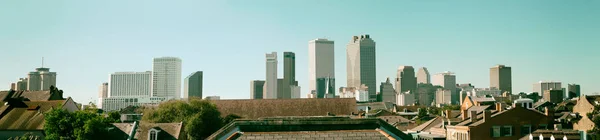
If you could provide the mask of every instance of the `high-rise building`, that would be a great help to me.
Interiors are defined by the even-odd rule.
[[[538,83],[534,83],[533,86],[533,92],[537,92],[538,94],[542,96],[542,99],[544,96],[544,91],[547,90],[560,90],[562,89],[562,85],[561,82],[549,82],[539,81]]]
[[[553,103],[559,103],[563,101],[564,94],[562,90],[557,90],[551,89],[549,90],[544,90],[543,95],[543,99],[546,101]]]
[[[397,97],[396,100],[396,104],[399,106],[411,106],[415,104],[415,99],[414,94],[410,94],[410,92],[406,92],[404,93],[399,93],[395,96]]]
[[[98,101],[97,108],[103,108],[104,99],[108,98],[109,84],[107,83],[102,83],[99,88],[99,89]]]
[[[401,93],[409,91],[414,92],[416,91],[417,85],[417,81],[415,75],[414,68],[411,66],[400,66],[397,71],[396,86],[396,93]]]
[[[508,92],[512,94],[512,84],[511,71],[511,67],[510,67],[503,65],[498,65],[491,68],[490,69],[490,88],[496,88],[501,90],[503,92],[501,93]]]
[[[49,90],[51,85],[52,86],[56,86],[56,72],[49,72],[50,68],[49,68],[39,67],[41,68],[36,68],[36,71],[32,72],[31,71],[28,75],[27,89],[31,91],[38,91]]]
[[[18,82],[16,82],[15,90],[20,91],[22,91],[27,90],[28,86],[28,78],[20,78]]]
[[[419,68],[419,69],[417,73],[416,80],[417,78],[417,83],[419,84],[421,83],[426,84],[430,84],[431,82],[430,78],[430,74],[427,68],[426,67],[423,67]]]
[[[108,97],[150,97],[152,93],[152,71],[147,71],[145,72],[117,72],[110,75],[109,86],[109,92]]]
[[[568,84],[568,96],[570,99],[573,98],[580,97],[580,85],[576,84]]]
[[[252,81],[251,82],[251,93],[250,98],[253,99],[263,99],[263,89],[265,82],[264,80],[254,80]]]
[[[335,83],[334,50],[334,42],[326,39],[317,39],[309,41],[309,91],[315,91],[317,96],[323,96],[326,94],[335,94]],[[331,87],[330,91],[324,87]],[[319,87],[323,87],[320,91]],[[320,79],[323,82],[319,82]]]
[[[202,71],[198,71],[191,74],[184,79],[184,98],[196,97],[201,98],[202,98],[203,84],[203,73]]]
[[[182,61],[180,58],[172,57],[161,57],[159,58],[154,58],[153,67],[153,76],[152,97],[164,97],[168,100],[173,99],[177,99],[181,98],[181,83],[182,79],[181,70],[181,65]]]
[[[451,90],[445,89],[437,89],[435,99],[435,104],[440,105],[440,104],[445,105],[449,105],[458,103],[458,101],[453,101],[453,94]],[[459,96],[457,95],[456,95],[457,97]]]
[[[277,62],[278,64],[277,57],[277,52],[273,52],[269,54],[266,54],[266,77],[264,93],[263,98],[266,99],[275,99],[277,98],[278,90],[277,67]]]
[[[380,86],[380,93],[382,97],[382,102],[389,102],[396,103],[397,99],[396,98],[396,90],[395,92],[392,82],[391,84],[389,77],[388,79],[387,77],[386,82],[382,82]]]
[[[373,41],[367,33],[366,35],[354,36],[347,46],[347,87],[361,87],[361,85],[367,86],[369,101],[377,101],[376,86],[376,48],[376,44],[374,40]]]
[[[284,52],[284,67],[283,87],[284,88],[282,94],[281,92],[281,96],[278,96],[278,98],[283,99],[290,99],[291,97],[292,91],[292,87],[294,86],[298,86],[296,81],[295,78],[295,54],[292,52]]]
[[[447,71],[445,72],[434,75],[433,81],[433,85],[435,85],[442,86],[444,90],[449,90],[451,93],[449,101],[451,101],[452,104],[455,104],[459,102],[460,100],[460,98],[457,91],[456,78],[456,76],[452,73]]]

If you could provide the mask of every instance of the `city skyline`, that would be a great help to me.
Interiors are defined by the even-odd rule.
[[[149,60],[162,56],[180,57],[183,61],[182,74],[202,70],[212,74],[205,76],[206,84],[205,95],[215,95],[230,99],[248,98],[248,80],[264,79],[264,53],[290,51],[296,53],[297,79],[300,87],[309,87],[306,40],[323,37],[342,43],[335,44],[336,87],[346,86],[345,57],[346,42],[351,35],[368,34],[375,36],[377,43],[377,72],[376,83],[384,82],[386,77],[394,77],[398,65],[409,65],[415,67],[427,67],[431,74],[447,71],[457,72],[457,83],[471,83],[478,88],[489,86],[489,67],[499,64],[512,66],[512,81],[513,92],[531,92],[531,85],[538,81],[560,81],[565,84],[576,83],[582,86],[581,93],[586,95],[600,91],[595,80],[600,78],[595,72],[595,60],[600,60],[593,52],[600,52],[598,37],[600,20],[592,17],[600,13],[595,2],[587,2],[523,1],[519,5],[495,2],[479,2],[480,6],[473,6],[465,2],[410,2],[405,1],[376,4],[377,9],[358,11],[354,10],[367,2],[346,2],[309,6],[299,3],[289,5],[279,2],[269,3],[260,1],[252,4],[209,2],[205,4],[190,2],[173,2],[179,9],[155,12],[127,10],[137,2],[112,3],[108,2],[75,2],[67,4],[41,2],[37,5],[26,5],[19,2],[0,2],[0,17],[10,22],[0,23],[0,45],[8,54],[0,56],[0,65],[11,67],[0,74],[0,90],[8,90],[10,85],[39,65],[39,58],[45,56],[47,61],[45,66],[58,73],[56,85],[79,102],[93,101],[97,94],[98,85],[106,81],[106,74],[119,71],[144,71],[152,69]],[[362,14],[367,22],[340,22]],[[230,50],[242,51],[230,58],[219,55]],[[151,9],[160,9],[162,4],[149,1],[146,6]],[[235,89],[209,83],[228,83],[242,87]],[[203,10],[224,13],[219,17],[203,14]],[[115,10],[108,11],[87,6],[102,5]],[[393,20],[383,17],[386,13],[397,18]],[[297,12],[307,7],[313,9],[308,12]],[[51,12],[43,12],[58,8],[65,9]],[[450,11],[442,13],[431,13],[431,11]],[[207,20],[213,20],[217,23],[203,23]],[[236,74],[243,67],[244,74]],[[455,62],[473,62],[464,65]],[[307,92],[306,88],[302,90],[303,97]],[[449,57],[446,53],[456,57]]]

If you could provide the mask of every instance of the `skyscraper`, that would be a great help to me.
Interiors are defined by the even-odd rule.
[[[533,92],[536,92],[543,97],[545,96],[544,93],[545,90],[562,90],[562,87],[561,82],[549,82],[539,81],[538,83],[534,83],[533,86]]]
[[[277,71],[277,52],[273,52],[269,54],[266,54],[266,77],[264,93],[263,98],[266,99],[276,99],[277,97],[278,86]]]
[[[580,85],[576,84],[568,84],[568,96],[569,98],[573,98],[580,97]]]
[[[32,72],[31,71],[28,75],[27,89],[31,91],[38,91],[49,90],[51,85],[52,86],[56,86],[56,72],[50,72],[49,69],[51,68],[47,68],[41,67],[40,68],[36,68],[36,71]]]
[[[166,100],[173,99],[177,99],[181,98],[181,66],[182,60],[178,58],[174,57],[162,57],[158,58],[154,58],[153,69],[153,78],[152,97],[165,97]]]
[[[388,77],[386,80],[386,82],[382,82],[380,85],[380,91],[382,102],[391,102],[396,104],[397,100],[396,96],[396,92],[393,87],[393,85]]]
[[[263,99],[263,89],[265,82],[266,81],[260,80],[255,80],[251,81],[251,93],[250,98],[253,99]]]
[[[109,80],[110,84],[109,87],[110,88],[109,92],[108,97],[150,97],[152,92],[152,71],[147,71],[145,72],[118,72],[111,74]]]
[[[295,79],[295,54],[292,52],[284,52],[284,68],[283,87],[284,87],[283,92],[280,97],[278,95],[278,98],[283,99],[291,99],[292,89],[293,86],[297,86],[297,83]]]
[[[361,87],[361,85],[367,86],[368,90],[368,96],[369,101],[376,101],[377,99],[376,90],[376,51],[376,43],[372,40],[368,34],[364,35],[354,36],[347,46],[347,87]]]
[[[103,108],[104,99],[108,98],[109,84],[107,83],[102,83],[99,87],[99,92],[98,99],[97,108]]]
[[[417,85],[417,81],[415,75],[414,68],[411,66],[400,66],[397,71],[396,86],[396,93],[401,93],[405,92],[410,91],[414,93],[416,91]]]
[[[442,92],[439,94],[443,94],[443,96],[447,96],[451,98],[449,99],[443,99],[445,103],[451,102],[449,103],[454,104],[459,104],[460,98],[456,89],[457,88],[456,83],[456,76],[452,73],[447,71],[445,72],[434,75],[433,81],[433,85],[436,85],[444,87],[443,88]],[[450,94],[451,95],[447,95],[449,90]],[[436,104],[440,104],[441,103],[437,102]],[[435,99],[437,100],[436,101],[441,101],[439,100]],[[436,98],[438,97],[437,95]]]
[[[417,73],[417,81],[418,85],[420,83],[429,84],[431,83],[430,78],[430,73],[429,73],[427,68],[426,67],[423,67],[419,68],[419,69]]]
[[[501,93],[508,92],[512,94],[512,84],[511,71],[511,67],[510,67],[503,65],[498,65],[491,68],[490,69],[490,87],[499,89],[503,92]]]
[[[202,71],[198,71],[191,74],[184,79],[184,98],[197,97],[201,99],[202,99],[203,83],[203,73]]]
[[[334,42],[326,39],[317,39],[309,41],[309,92],[315,91],[317,96],[321,95],[323,96],[326,94],[335,94],[335,92],[329,93],[323,88],[323,90],[319,90],[319,87],[329,87],[333,87],[332,91],[335,91],[335,79],[334,56]],[[318,82],[320,78],[324,82]],[[328,86],[324,84],[329,83]]]

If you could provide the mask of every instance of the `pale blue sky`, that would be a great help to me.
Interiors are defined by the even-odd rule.
[[[117,0],[89,1],[73,0],[45,1],[23,0],[1,0],[0,6],[0,64],[3,68],[0,78],[0,89],[8,89],[10,83],[38,67],[42,56],[46,57],[46,66],[58,73],[57,86],[65,91],[65,96],[74,97],[76,101],[86,103],[91,99],[96,100],[100,83],[108,81],[109,73],[121,71],[147,71],[152,69],[152,57],[175,56],[183,60],[182,78],[195,71],[204,71],[204,96],[217,95],[228,99],[249,97],[250,80],[265,78],[265,53],[291,51],[296,53],[297,78],[302,88],[303,98],[308,92],[308,40],[324,37],[335,41],[336,73],[336,86],[344,86],[346,82],[346,66],[345,46],[353,35],[368,34],[377,42],[377,81],[384,82],[386,77],[394,78],[398,65],[426,66],[433,73],[452,71],[456,73],[458,83],[471,83],[478,87],[489,87],[489,68],[497,64],[505,64],[512,67],[513,77],[513,91],[531,92],[533,83],[542,80],[562,81],[564,86],[568,83],[581,84],[583,94],[587,94],[600,91],[600,64],[600,1],[590,0],[532,0],[472,1],[415,0],[411,1],[322,0],[291,1],[269,0],[208,1],[194,0],[185,1]],[[280,78],[282,74],[282,60],[280,60]]]

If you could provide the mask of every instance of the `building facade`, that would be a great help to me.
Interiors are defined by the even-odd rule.
[[[562,85],[561,82],[548,82],[540,81],[540,82],[533,84],[533,92],[537,92],[539,94],[543,97],[543,94],[545,90],[560,90],[562,89]]]
[[[430,74],[427,68],[426,67],[423,67],[419,68],[419,69],[417,73],[416,80],[417,78],[417,83],[430,84],[431,82],[430,78]]]
[[[354,36],[347,46],[347,87],[360,87],[364,85],[368,87],[369,101],[377,101],[376,86],[376,47],[376,43],[372,40],[368,34],[364,35]]]
[[[265,82],[264,80],[253,80],[252,82],[251,80],[250,90],[251,88],[250,95],[250,99],[263,99],[263,89]]]
[[[397,92],[395,91],[393,86],[388,77],[386,80],[386,82],[382,82],[380,86],[380,92],[379,92],[382,96],[382,102],[389,102],[396,103],[397,99],[396,98],[396,94]]]
[[[433,85],[442,86],[444,90],[447,90],[451,92],[451,95],[447,95],[453,99],[443,100],[445,101],[449,101],[453,104],[458,104],[460,97],[456,94],[458,94],[457,89],[456,80],[456,76],[452,73],[447,71],[445,72],[434,75],[433,81]]]
[[[445,89],[437,89],[435,96],[435,104],[440,105],[447,105],[458,104],[459,101],[457,100],[451,100],[455,97],[453,97],[453,93],[449,90]]]
[[[109,92],[108,97],[150,97],[152,92],[152,72],[147,71],[145,72],[117,72],[110,75],[109,82],[110,82],[109,87]]]
[[[36,68],[36,71],[32,72],[31,71],[28,75],[27,81],[28,79],[27,86],[27,90],[32,91],[38,91],[49,90],[51,85],[52,86],[56,86],[56,72],[49,72],[50,68],[46,68],[42,67],[40,68]]]
[[[334,42],[326,39],[317,39],[309,41],[309,92],[315,91],[317,96],[323,96],[326,94],[335,94],[335,69],[334,64],[335,60],[334,55]],[[330,91],[326,89],[331,87]],[[319,82],[320,79],[323,82]]]
[[[410,94],[410,92],[405,92],[403,93],[399,93],[395,96],[397,97],[396,100],[396,104],[399,106],[411,106],[415,104],[415,99],[414,94]]]
[[[400,93],[409,91],[414,92],[416,91],[417,85],[417,80],[415,76],[414,68],[411,66],[400,66],[397,71],[396,86],[396,93]]]
[[[278,64],[277,57],[277,52],[273,52],[269,54],[266,54],[266,77],[264,93],[263,98],[266,99],[276,99],[277,97],[278,86],[277,71],[277,62]]]
[[[292,94],[292,86],[298,86],[295,77],[295,53],[291,52],[284,52],[284,71],[283,80],[282,84],[284,89],[282,93],[278,93],[282,96],[277,95],[279,99],[290,99]]]
[[[184,98],[196,97],[201,98],[202,98],[203,88],[203,73],[202,71],[198,71],[196,72],[195,72],[186,77],[184,81]]]
[[[160,102],[165,101],[166,98],[162,97],[151,97],[147,96],[149,97],[111,97],[104,99],[103,98],[102,106],[103,104],[102,109],[106,112],[114,111],[118,111],[129,106],[147,106],[145,105],[155,106],[159,104]]]
[[[154,58],[153,67],[153,80],[152,93],[152,97],[164,97],[168,100],[173,99],[181,99],[181,80],[182,82],[181,65],[182,61],[180,58],[172,57],[161,57],[159,58]]]
[[[512,93],[512,84],[511,71],[511,67],[510,67],[503,65],[498,65],[491,68],[490,69],[490,88],[496,88],[502,91],[502,93],[507,92]]]
[[[557,103],[557,104],[562,102],[564,97],[564,94],[562,90],[545,90],[543,93],[543,99],[552,103]]]
[[[103,102],[104,99],[108,98],[109,87],[109,83],[103,83],[99,86],[99,90],[98,101],[97,108],[102,108]]]
[[[15,89],[16,90],[18,91],[27,90],[28,86],[28,78],[20,78],[18,82],[16,82]]]
[[[568,93],[567,91],[568,98],[571,98],[569,99],[579,97],[581,95],[580,92],[580,85],[576,84],[568,84]]]

